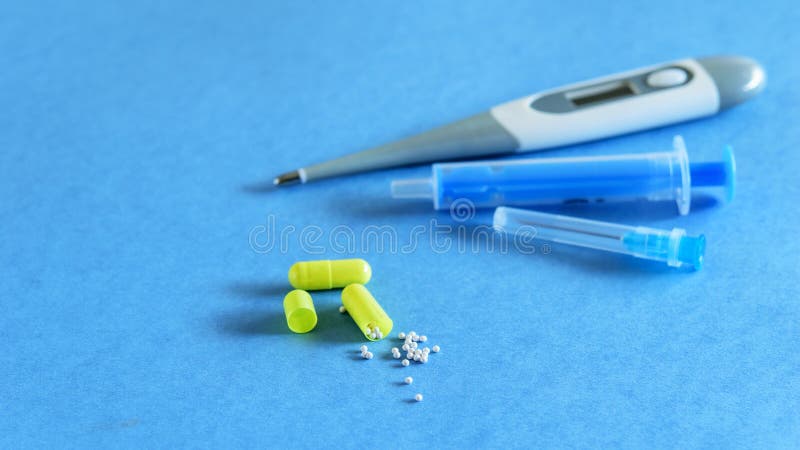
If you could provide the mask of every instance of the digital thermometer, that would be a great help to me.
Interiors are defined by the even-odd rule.
[[[538,93],[496,106],[486,112],[398,141],[285,173],[274,179],[274,184],[281,185],[297,181],[302,182],[378,169],[421,163],[470,158],[540,150],[624,134],[711,115],[752,98],[764,88],[766,77],[763,68],[752,59],[735,56],[715,56],[702,58],[678,60],[592,80]]]

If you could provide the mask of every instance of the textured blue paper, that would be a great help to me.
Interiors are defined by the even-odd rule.
[[[800,264],[798,239],[800,84],[798,8],[795,2],[513,2],[432,1],[356,2],[158,1],[9,2],[0,17],[0,448],[87,447],[172,448],[178,447],[431,448],[513,447],[790,448],[800,444]],[[725,143],[735,146],[739,171],[738,198],[728,207],[702,196],[689,216],[678,217],[672,204],[559,208],[555,211],[604,220],[705,233],[709,242],[705,269],[694,274],[624,257],[560,247],[534,254],[457,248],[459,229],[469,232],[491,215],[483,212],[449,235],[453,249],[435,252],[428,234],[420,235],[414,251],[369,248],[351,253],[369,259],[375,272],[370,288],[401,329],[427,333],[444,350],[427,365],[402,369],[386,356],[393,341],[372,345],[377,358],[362,362],[356,352],[362,341],[349,318],[338,314],[339,292],[314,293],[320,320],[316,331],[305,336],[289,334],[282,315],[287,269],[294,260],[342,256],[328,240],[338,224],[362,234],[368,226],[389,226],[406,245],[414,227],[457,223],[426,205],[388,200],[389,179],[426,174],[423,166],[369,174],[273,192],[259,185],[274,174],[427,129],[535,91],[671,59],[722,53],[756,57],[768,69],[769,86],[756,100],[709,119],[554,151],[551,156],[669,149],[672,135],[682,133],[694,160],[717,158]],[[276,231],[294,227],[286,250],[256,251],[268,242],[262,231],[274,220]],[[318,241],[298,236],[306,228],[323,232]],[[412,387],[398,384],[406,374],[416,377]],[[409,401],[417,391],[426,395],[421,405]]]

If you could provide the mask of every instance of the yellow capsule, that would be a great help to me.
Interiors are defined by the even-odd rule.
[[[393,322],[368,290],[362,284],[351,284],[344,288],[341,295],[343,303],[348,313],[356,323],[363,334],[369,339],[375,341],[381,339],[371,336],[370,331],[378,329],[383,337],[389,336],[393,326]]]
[[[290,292],[285,296],[283,304],[286,318],[289,329],[296,333],[306,333],[314,329],[317,323],[317,317],[311,296],[307,291],[297,289]]]
[[[292,265],[288,273],[289,282],[295,289],[312,290],[322,290],[343,287],[354,283],[365,284],[371,279],[371,269],[368,263],[362,259],[343,259],[339,260],[322,260],[298,262]]]

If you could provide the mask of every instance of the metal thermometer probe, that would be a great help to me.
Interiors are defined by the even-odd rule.
[[[766,77],[763,69],[755,60],[737,56],[715,56],[693,59],[683,59],[621,73],[534,94],[496,106],[485,112],[411,137],[282,174],[273,179],[275,185],[309,181],[373,170],[422,163],[533,151],[609,137],[712,115],[749,99],[764,89]]]

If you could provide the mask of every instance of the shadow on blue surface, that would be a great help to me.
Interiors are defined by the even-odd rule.
[[[217,330],[224,334],[251,336],[281,334],[291,334],[286,325],[284,315],[280,312],[255,312],[251,310],[240,311],[222,314],[217,318],[216,322]]]
[[[214,321],[215,328],[222,334],[237,336],[293,335],[301,339],[312,341],[357,342],[363,341],[363,337],[353,325],[351,318],[338,312],[339,300],[331,301],[330,296],[339,297],[339,290],[314,293],[313,297],[318,318],[317,326],[312,333],[298,335],[290,331],[287,326],[282,306],[282,298],[291,289],[285,281],[276,282],[244,281],[239,280],[228,284],[223,289],[234,297],[250,302],[248,306],[218,315]],[[264,309],[253,309],[258,305],[263,305]],[[257,301],[263,299],[263,303]]]
[[[646,225],[648,221],[670,220],[679,217],[676,205],[673,201],[648,202],[644,201],[602,202],[589,205],[578,203],[528,206],[519,207],[525,209],[531,209],[556,214],[561,214],[591,219],[627,223],[631,225]],[[432,210],[430,201],[420,200],[396,200],[383,197],[366,197],[342,203],[349,205],[346,211],[359,218],[367,217],[373,220],[383,217],[412,216],[416,215],[428,218],[435,216],[445,218],[450,212]],[[692,197],[692,213],[719,206],[721,202],[715,197],[705,194],[697,194]],[[490,224],[492,208],[478,210],[477,215],[486,215]],[[335,207],[338,212],[343,210],[339,203]]]
[[[298,339],[307,341],[334,342],[362,342],[364,338],[353,325],[352,320],[348,317],[338,312],[338,307],[322,307],[315,305],[319,322],[313,332],[304,334],[295,334],[288,329],[282,307],[269,311],[255,311],[251,309],[243,309],[221,314],[215,317],[214,325],[219,333],[232,336],[245,337],[253,337],[275,335],[291,335]],[[361,359],[360,355],[354,355],[356,360]]]
[[[505,244],[509,247],[505,250],[510,254],[521,253],[523,257],[530,257],[530,264],[556,264],[570,266],[586,272],[590,272],[594,275],[605,274],[615,277],[644,274],[653,275],[666,275],[674,273],[680,273],[691,272],[691,269],[685,269],[671,270],[662,262],[647,260],[626,255],[572,246],[563,244],[540,241],[533,241],[536,245],[527,245],[526,248],[533,247],[533,251],[530,255],[515,249],[513,244]],[[502,242],[500,235],[494,235],[491,243],[485,241],[480,243],[482,251],[490,252],[501,248]],[[481,224],[464,224],[467,236],[478,234],[473,231],[486,227]],[[495,250],[486,250],[490,247]]]
[[[613,277],[623,277],[627,275],[637,275],[646,274],[650,276],[673,276],[681,274],[692,273],[693,269],[676,269],[668,267],[665,263],[661,262],[637,258],[627,255],[574,247],[566,245],[554,244],[550,253],[544,258],[550,263],[572,266],[578,269],[595,274],[606,274]]]
[[[653,226],[648,224],[650,222],[676,219],[680,217],[674,201],[666,201],[650,202],[642,200],[642,201],[594,203],[589,206],[577,203],[553,205],[545,205],[531,209],[549,213],[580,217],[588,219],[615,222],[630,225],[636,225]],[[705,194],[697,194],[692,196],[691,211],[695,213],[719,206],[721,202],[715,197]]]
[[[238,298],[250,300],[271,298],[276,299],[281,299],[289,290],[286,282],[274,283],[269,283],[258,281],[237,281],[228,285],[226,291],[233,296]]]
[[[250,194],[261,194],[268,193],[274,191],[278,189],[271,180],[260,182],[244,184],[240,188],[241,191]]]

